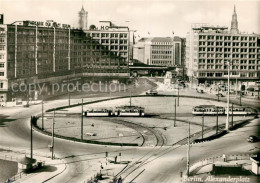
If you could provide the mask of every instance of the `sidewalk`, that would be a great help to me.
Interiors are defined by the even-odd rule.
[[[11,178],[10,179],[10,180],[18,183],[23,182],[30,183],[43,182],[47,181],[60,174],[66,169],[66,164],[63,160],[59,159],[56,159],[52,160],[51,157],[47,156],[47,154],[36,152],[38,153],[34,153],[33,158],[37,160],[37,162],[43,162],[43,167],[39,169],[35,170],[31,173],[24,173],[19,170],[17,174]],[[25,156],[30,157],[30,154],[25,150],[4,147],[0,147],[0,149],[5,149],[1,151],[0,152],[0,159],[18,162],[21,158]]]

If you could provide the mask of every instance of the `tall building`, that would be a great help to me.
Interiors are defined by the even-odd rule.
[[[231,84],[240,86],[242,84],[246,85],[250,82],[259,80],[260,76],[260,35],[243,33],[238,31],[237,22],[237,17],[235,9],[232,19],[231,29],[229,32],[227,27],[217,27],[205,25],[193,26],[187,37],[186,52],[186,60],[189,78],[192,82],[205,83],[203,82],[212,83],[223,83],[227,82],[228,74],[227,67],[227,63],[231,63],[230,70],[230,74]]]
[[[138,41],[134,46],[134,59],[149,65],[157,65],[174,67],[177,66],[182,66],[184,65],[183,58],[184,54],[183,51],[184,47],[183,43],[184,43],[182,38],[178,37],[171,38],[169,37],[154,37],[152,38],[143,38]]]
[[[0,25],[0,99],[6,101],[10,96],[13,83],[19,84],[23,83],[27,85],[31,83],[47,83],[56,82],[70,76],[79,77],[94,76],[109,76],[128,77],[128,70],[126,62],[120,62],[121,59],[126,59],[110,51],[104,46],[97,41],[86,35],[84,31],[80,29],[72,29],[70,25],[57,23],[53,21],[42,22],[30,21],[21,21],[10,24],[4,24]],[[121,34],[118,33],[119,40],[126,40],[121,38]],[[127,38],[127,34],[122,36]]]
[[[100,49],[98,52],[102,57],[102,62],[107,63],[111,68],[112,66],[115,70],[116,69],[120,66],[124,66],[123,70],[127,69],[130,59],[130,31],[128,27],[126,26],[118,26],[113,23],[110,21],[100,21],[98,26],[92,25],[91,24],[90,29],[86,30],[85,31],[85,32],[89,38],[90,37],[94,40],[101,45]],[[101,48],[102,48],[110,51],[102,51]]]
[[[84,10],[84,9],[83,5],[82,7],[78,14],[79,18],[79,28],[85,30],[88,28],[88,12]]]

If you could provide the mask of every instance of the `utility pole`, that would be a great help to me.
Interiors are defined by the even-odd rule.
[[[227,64],[228,70],[228,89],[227,104],[227,113],[226,122],[226,126],[225,127],[228,132],[229,129],[229,111],[230,113],[229,109],[230,105],[229,107],[230,103],[229,105],[230,101],[230,62],[229,61],[227,62],[228,66]]]
[[[30,148],[31,152],[31,160],[33,157],[33,128],[32,127],[34,118],[36,117],[32,116],[31,117],[31,150]]]
[[[132,89],[130,92],[130,106],[132,106]]]
[[[260,98],[259,94],[260,86],[258,86],[257,97],[259,100]]]
[[[232,105],[232,118],[230,119],[232,119],[231,123],[231,127],[233,127],[233,121],[234,123],[233,116],[233,102]]]
[[[218,134],[218,115],[220,114],[218,112],[219,110],[217,106],[217,112],[216,125],[216,134]]]
[[[70,97],[69,84],[69,80],[67,76],[67,84],[68,98],[68,103],[70,107]]]
[[[176,125],[176,97],[175,99],[175,106],[174,111],[175,109],[174,116],[174,128]]]
[[[178,107],[179,105],[179,84],[178,86]]]
[[[81,112],[81,140],[83,140],[83,97],[82,99]]]
[[[242,104],[241,103],[242,91],[241,89],[240,94],[240,107]]]
[[[202,122],[202,138],[203,140],[204,128],[204,110],[206,109],[203,108]]]
[[[218,102],[219,100],[219,85],[217,88],[218,92],[217,97],[218,95]]]
[[[188,135],[188,143],[187,156],[187,175],[189,178],[189,168],[190,154],[190,123],[189,121]]]
[[[43,94],[42,97],[42,112],[41,116],[42,120],[42,130],[44,130],[44,117],[43,113],[44,109],[43,98]]]
[[[54,131],[55,117],[55,109],[53,112],[53,118],[52,131],[52,159],[54,159]]]

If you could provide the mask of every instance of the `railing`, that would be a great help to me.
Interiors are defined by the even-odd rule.
[[[218,161],[224,161],[225,158],[225,161],[229,161],[242,160],[250,160],[250,158],[251,156],[252,158],[253,154],[240,154],[238,155],[225,155],[225,157],[221,156],[206,158],[208,159],[201,160],[192,164],[191,163],[190,169],[190,173],[192,173],[192,171],[196,170],[196,169],[206,165],[213,164]]]

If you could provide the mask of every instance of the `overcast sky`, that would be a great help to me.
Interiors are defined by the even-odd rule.
[[[191,23],[208,23],[212,25],[226,26],[230,28],[234,5],[236,5],[238,20],[239,30],[250,33],[254,32],[260,34],[260,1],[237,0],[235,1],[215,1],[209,0],[199,1],[195,0],[191,1],[163,0],[83,0],[0,0],[0,13],[4,13],[6,24],[21,20],[31,20],[38,21],[53,20],[60,23],[69,24],[77,28],[78,24],[78,13],[82,6],[82,1],[84,7],[88,12],[88,25],[95,24],[99,21],[109,20],[114,22],[119,25],[128,25],[131,30],[137,30],[136,34],[146,38],[149,31],[151,36],[172,36],[172,31],[174,31],[174,35],[185,37],[190,28]]]

